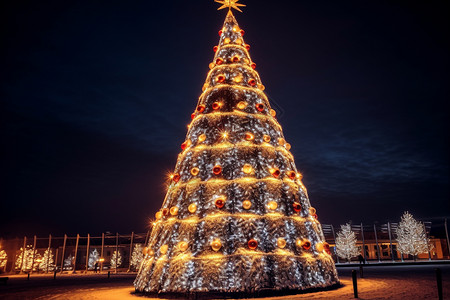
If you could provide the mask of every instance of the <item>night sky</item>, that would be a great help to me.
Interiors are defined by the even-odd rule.
[[[125,233],[147,231],[149,220],[161,206],[165,193],[166,173],[173,170],[193,110],[201,91],[226,12],[216,10],[219,5],[210,0],[182,1],[2,1],[0,9],[1,34],[0,131],[1,142],[0,237],[13,237],[28,234],[98,233],[105,231]],[[403,211],[408,210],[417,218],[441,218],[450,216],[449,191],[449,117],[447,105],[449,98],[449,15],[443,1],[287,1],[240,0],[245,4],[244,13],[234,13],[245,32],[245,41],[253,46],[250,52],[289,143],[298,169],[302,172],[312,205],[316,207],[322,223],[342,224],[348,222],[398,221]]]

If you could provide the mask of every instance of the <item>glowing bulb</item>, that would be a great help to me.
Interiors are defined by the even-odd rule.
[[[178,207],[174,206],[170,208],[170,214],[174,216],[175,216],[177,215],[179,210]]]
[[[247,200],[244,200],[242,203],[243,208],[247,210],[251,208],[252,204],[251,201]]]
[[[268,202],[267,206],[270,210],[274,210],[277,209],[278,205],[277,202],[273,201],[269,201],[271,202]]]
[[[160,211],[156,212],[155,217],[158,221],[160,219],[162,218],[162,213],[163,212]]]
[[[283,238],[278,238],[277,241],[277,246],[282,249],[285,248],[286,244],[286,240]]]
[[[228,132],[226,131],[224,131],[221,135],[223,139],[227,139],[229,136]]]
[[[264,135],[263,138],[264,142],[268,143],[268,141],[269,143],[271,139],[269,135]]]
[[[163,255],[167,253],[168,249],[168,245],[164,245],[160,247],[160,253],[163,254]]]
[[[216,198],[215,203],[216,207],[219,208],[219,209],[224,207],[226,201],[226,197],[224,196],[218,196],[220,197]]]
[[[243,101],[241,101],[237,104],[237,108],[241,110],[245,109],[247,105],[247,102]]]
[[[197,176],[199,172],[199,168],[195,167],[190,170],[192,171],[190,171],[193,176]]]
[[[216,252],[220,250],[222,246],[220,239],[214,239],[211,243],[211,247],[215,252],[216,250]]]
[[[250,174],[251,173],[253,169],[251,165],[249,164],[244,164],[243,169],[242,167],[242,171],[246,174]]]
[[[206,135],[205,134],[201,134],[198,138],[199,143],[200,142],[204,142],[206,139]]]
[[[197,205],[194,203],[190,204],[188,207],[188,211],[191,213],[195,213],[197,209]]]
[[[324,245],[321,243],[317,243],[315,246],[316,250],[319,252],[323,252],[324,248]]]
[[[229,44],[230,42],[230,37],[229,39],[228,37],[224,39],[224,44]]]
[[[258,242],[256,240],[252,239],[248,241],[248,245],[249,249],[254,250],[258,247]]]
[[[187,250],[189,245],[188,244],[187,242],[183,241],[178,244],[178,249],[183,252]]]
[[[245,140],[250,141],[254,140],[254,135],[252,133],[248,132],[246,132],[245,135]]]

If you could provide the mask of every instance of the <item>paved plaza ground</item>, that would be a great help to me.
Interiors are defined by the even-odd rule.
[[[29,281],[22,275],[9,276],[10,278],[7,285],[0,285],[0,299],[60,299],[91,300],[109,299],[113,300],[120,299],[145,299],[133,294],[134,290],[132,283],[136,274],[112,274],[108,280],[106,273],[102,274],[92,274],[58,275],[55,281],[51,275],[32,275]],[[436,283],[435,268],[442,269],[444,299],[450,299],[450,265],[434,265],[372,266],[364,268],[364,278],[358,278],[359,299],[434,299],[438,298]],[[343,286],[335,290],[287,296],[263,298],[258,299],[282,300],[293,299],[353,299],[353,289],[351,279],[351,273],[352,267],[345,267],[339,266],[338,270]]]

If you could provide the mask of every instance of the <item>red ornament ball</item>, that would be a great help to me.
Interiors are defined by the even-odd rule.
[[[198,105],[197,108],[197,112],[202,113],[205,109],[205,105]]]
[[[309,250],[311,247],[311,242],[307,241],[304,241],[302,246],[304,250]]]
[[[219,83],[221,83],[225,81],[225,76],[223,75],[219,75],[216,77],[216,81]]]
[[[196,115],[197,114],[193,113],[191,115],[191,119],[194,119]]]
[[[255,86],[256,84],[256,80],[252,78],[253,79],[249,79],[248,84],[251,86]]]
[[[323,245],[324,247],[324,249],[327,254],[331,255],[330,246],[329,244],[325,242]]]
[[[260,112],[264,111],[264,104],[262,103],[257,103],[255,106],[258,111]]]
[[[277,168],[273,168],[275,169],[271,169],[271,174],[276,178],[278,178],[281,173],[279,169]]]
[[[256,63],[252,63],[251,66],[251,68],[256,69]]]
[[[293,180],[296,178],[296,174],[295,171],[288,171],[287,174],[290,179]]]
[[[300,212],[302,207],[301,208],[301,204],[297,202],[294,202],[293,204],[293,208],[295,212]]]
[[[185,150],[187,146],[187,142],[183,142],[181,145],[181,149],[184,150]]]
[[[251,238],[248,242],[248,245],[249,249],[254,250],[257,248],[258,244],[258,242],[256,240],[252,239]]]
[[[163,216],[167,216],[169,213],[169,209],[168,208],[164,208],[162,211]]]
[[[213,49],[214,52],[217,52],[218,48],[218,46],[214,46]]]
[[[219,36],[221,36],[223,32],[224,31],[220,30],[218,32]]]
[[[172,180],[176,183],[180,180],[180,176],[178,173],[173,175]]]
[[[213,110],[217,110],[220,109],[221,105],[219,102],[214,102],[212,105]]]
[[[212,170],[215,175],[220,175],[222,171],[222,167],[218,165],[217,165],[213,167],[213,170]]]
[[[244,30],[240,30],[241,37],[242,36],[244,36],[245,32]]]
[[[318,216],[319,215],[315,214],[312,216],[317,220],[318,220]]]
[[[239,62],[240,60],[239,55],[238,57],[237,55],[233,57],[232,60],[233,63]]]
[[[248,44],[246,44],[245,47],[247,50],[247,51],[250,50],[250,45]]]
[[[220,65],[224,63],[222,62],[224,62],[222,58],[217,58],[216,61],[216,65]]]
[[[223,198],[219,198],[215,200],[215,203],[216,207],[220,209],[224,207],[225,203],[225,200]]]

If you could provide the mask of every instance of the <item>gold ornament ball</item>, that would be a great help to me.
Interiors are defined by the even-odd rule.
[[[209,66],[210,70],[211,69],[216,65],[214,63],[210,63]]]
[[[324,247],[323,243],[317,243],[316,246],[315,245],[317,251],[319,252],[323,252],[324,248]]]
[[[251,201],[247,200],[244,200],[242,203],[243,208],[247,210],[251,208],[252,204]]]
[[[174,216],[175,216],[177,215],[179,210],[178,207],[174,206],[170,208],[170,214]]]
[[[285,147],[288,151],[291,149],[291,145],[288,143],[287,144],[286,142]]]
[[[206,135],[205,134],[201,134],[198,138],[199,143],[200,142],[204,142],[206,139]]]
[[[272,109],[270,109],[270,113],[272,117],[275,117],[276,115],[276,111]]]
[[[271,139],[269,135],[264,135],[263,138],[264,142],[268,143],[268,141],[269,143]]]
[[[190,204],[188,207],[188,211],[191,213],[195,213],[197,209],[197,205],[194,203]]]
[[[191,173],[193,176],[197,176],[199,172],[199,168],[195,167],[191,169]]]
[[[286,244],[286,240],[283,238],[278,238],[277,241],[277,246],[282,249],[285,248]]]
[[[278,205],[277,202],[273,201],[271,201],[268,203],[268,207],[270,210],[274,210],[277,209]]]
[[[278,144],[281,146],[285,144],[286,142],[284,138],[278,138]]]
[[[184,241],[180,242],[178,245],[178,249],[183,252],[187,250],[188,248],[188,243]]]
[[[162,213],[163,212],[160,211],[156,212],[155,217],[158,221],[160,219],[162,218]]]
[[[309,213],[312,215],[315,215],[316,213],[316,209],[314,207],[310,207],[309,209]]]
[[[221,239],[214,239],[211,243],[211,247],[215,252],[216,250],[216,252],[220,250],[222,246],[222,244],[220,240]]]
[[[229,44],[230,42],[230,37],[229,39],[228,37],[224,39],[224,44]]]
[[[249,174],[251,173],[253,169],[251,165],[249,164],[244,164],[243,168],[242,169],[245,174]]]
[[[241,101],[237,104],[237,108],[241,110],[245,109],[247,105],[247,102]]]
[[[168,245],[164,245],[160,247],[160,253],[163,254],[163,255],[167,253],[168,249]]]
[[[235,77],[234,80],[237,84],[238,83],[242,82],[243,78],[241,75],[239,75]]]
[[[235,43],[239,45],[241,45],[243,43],[242,39],[239,38],[235,40]]]

